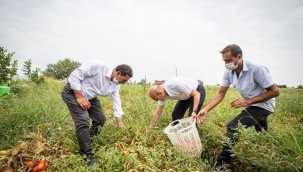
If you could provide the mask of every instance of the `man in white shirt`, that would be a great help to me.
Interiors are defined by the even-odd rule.
[[[255,64],[242,58],[242,50],[238,45],[232,44],[224,48],[221,52],[225,64],[226,70],[223,76],[223,80],[220,86],[219,90],[209,103],[198,113],[197,120],[198,123],[203,122],[208,112],[219,104],[223,99],[230,85],[231,85],[238,90],[242,97],[231,102],[231,108],[244,108],[238,115],[227,124],[227,130],[226,135],[234,144],[237,140],[236,130],[239,121],[244,126],[248,128],[254,126],[257,132],[261,131],[262,129],[267,130],[268,126],[267,119],[268,115],[274,112],[275,101],[275,97],[279,96],[279,90],[278,88],[270,76],[268,69],[266,67]],[[223,164],[229,164],[231,159],[230,147],[225,142],[223,149],[218,157],[216,162],[213,167],[214,168],[220,167]]]
[[[113,68],[109,65],[105,63],[99,63],[80,67],[74,70],[69,76],[68,81],[61,94],[63,100],[66,104],[70,112],[75,124],[77,137],[80,148],[80,155],[86,155],[89,159],[88,166],[94,165],[94,158],[91,146],[91,138],[98,134],[98,127],[104,125],[106,118],[99,100],[98,100],[97,96],[110,96],[116,120],[118,127],[125,127],[121,120],[123,114],[119,92],[120,86],[119,84],[123,84],[129,80],[133,75],[132,69],[130,66],[123,64]],[[92,124],[90,127],[90,117],[92,120]]]
[[[150,87],[149,92],[149,96],[153,99],[158,101],[158,106],[151,119],[149,126],[150,128],[154,127],[154,126],[161,115],[165,104],[166,99],[170,99],[179,100],[176,104],[172,113],[172,120],[174,121],[178,119],[182,119],[185,113],[189,108],[189,118],[192,114],[196,114],[199,111],[203,104],[205,97],[205,90],[203,86],[196,80],[190,78],[182,77],[176,77],[167,81],[162,85],[155,85]]]

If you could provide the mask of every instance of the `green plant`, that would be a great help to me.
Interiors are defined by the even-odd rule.
[[[26,77],[31,78],[31,73],[32,75],[31,69],[32,61],[31,60],[27,60],[26,62],[25,60],[22,70],[25,76],[28,76]]]
[[[206,171],[220,152],[225,141],[225,131],[226,125],[241,109],[230,108],[230,101],[240,96],[235,89],[231,87],[223,102],[210,112],[205,122],[199,125],[198,129],[203,149],[201,158],[192,159],[176,152],[163,130],[171,121],[171,113],[176,102],[172,100],[167,101],[162,115],[154,129],[147,129],[150,119],[158,103],[148,97],[148,85],[122,85],[120,90],[122,105],[124,111],[123,122],[127,125],[127,129],[120,129],[115,126],[111,101],[110,97],[99,97],[107,119],[104,127],[100,128],[100,134],[94,138],[92,145],[96,158],[96,165],[90,168],[85,165],[85,159],[78,154],[79,149],[74,124],[68,109],[63,102],[60,95],[65,83],[54,81],[39,85],[27,80],[17,80],[12,82],[12,89],[15,96],[11,96],[8,100],[0,102],[0,154],[10,152],[15,149],[20,150],[20,143],[34,142],[32,148],[38,152],[44,149],[42,144],[36,142],[42,142],[41,137],[46,138],[49,148],[45,154],[26,153],[31,156],[23,162],[32,161],[36,158],[45,158],[49,163],[48,171],[169,171]],[[238,143],[232,147],[234,157],[232,164],[235,168],[234,171],[303,171],[302,163],[303,139],[302,131],[303,127],[303,110],[302,89],[295,89],[285,88],[280,89],[281,93],[277,100],[276,112],[269,116],[269,131],[257,133],[253,128],[246,129],[242,127],[238,128],[241,133]],[[217,91],[219,87],[205,86],[207,94],[205,102],[208,102]],[[20,162],[20,152],[13,157],[17,163]],[[0,163],[7,164],[7,158]],[[25,166],[20,170],[25,170]],[[26,149],[25,152],[31,152]]]
[[[3,48],[5,47],[0,47],[0,83],[5,83],[12,79],[17,73],[17,68],[18,64],[17,60],[13,60],[12,58],[14,54],[14,52],[10,53],[5,49]]]
[[[67,58],[63,60],[59,60],[56,64],[48,64],[46,70],[44,71],[43,72],[44,75],[48,77],[52,77],[56,79],[61,80],[66,79],[70,74],[70,73],[81,65],[82,64],[76,61],[72,61],[71,59]]]
[[[24,62],[23,68],[22,70],[24,73],[29,79],[37,84],[41,84],[45,82],[44,79],[44,77],[43,76],[39,76],[40,69],[38,68],[37,68],[33,71],[32,72],[31,67],[32,61],[30,60],[28,60]]]

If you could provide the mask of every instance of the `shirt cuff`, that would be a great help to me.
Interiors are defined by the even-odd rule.
[[[124,112],[120,112],[120,113],[116,111],[114,113],[114,117],[122,117],[124,114]]]

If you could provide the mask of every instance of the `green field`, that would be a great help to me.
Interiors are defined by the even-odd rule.
[[[16,170],[26,171],[25,164],[29,161],[36,159],[44,159],[50,163],[47,171],[206,171],[215,160],[225,140],[225,125],[242,109],[232,109],[229,105],[231,101],[240,96],[235,89],[230,89],[222,103],[211,112],[205,122],[197,127],[203,147],[202,158],[190,158],[175,151],[163,130],[171,121],[171,112],[176,101],[168,100],[161,117],[153,130],[147,128],[152,114],[158,104],[148,97],[147,91],[150,86],[138,85],[122,85],[120,91],[124,113],[123,120],[128,129],[120,129],[115,126],[111,103],[109,97],[99,97],[107,117],[107,122],[93,142],[93,147],[97,163],[93,168],[86,167],[84,160],[77,154],[78,148],[73,121],[60,95],[62,89],[65,83],[52,80],[48,80],[46,84],[38,86],[28,81],[15,81],[11,87],[13,92],[8,99],[0,99],[0,151],[0,171],[9,170]],[[269,117],[269,132],[256,133],[253,128],[247,129],[240,127],[241,133],[239,141],[232,149],[234,156],[232,165],[235,171],[303,171],[303,89],[280,89],[280,95],[276,100],[276,112]],[[206,86],[206,104],[218,89],[218,87]],[[42,142],[42,138],[46,138],[46,143]]]

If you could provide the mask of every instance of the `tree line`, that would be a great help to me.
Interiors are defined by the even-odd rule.
[[[43,71],[39,68],[32,70],[32,60],[26,60],[23,65],[22,71],[25,76],[29,79],[38,84],[44,83],[44,76],[54,78],[58,80],[62,80],[67,78],[71,72],[80,66],[81,64],[80,62],[74,61],[69,58],[64,58],[66,59],[60,60],[54,64],[48,64],[46,69]],[[18,67],[18,62],[17,60],[13,60],[13,56],[16,52],[7,52],[7,50],[3,48],[5,47],[0,47],[0,84],[4,84],[8,82],[13,79],[13,77],[17,75]],[[145,84],[147,83],[146,78],[145,79],[141,79],[141,81],[137,83],[135,82],[132,84]],[[278,85],[279,88],[287,88],[287,85]],[[298,89],[302,89],[303,87],[302,85],[297,86]]]
[[[34,68],[36,69],[32,70],[32,60],[29,59],[24,62],[22,70],[23,74],[29,79],[38,84],[44,83],[44,77],[51,77],[60,80],[66,79],[72,71],[79,67],[81,64],[80,62],[74,61],[69,58],[65,58],[64,60],[59,60],[57,63],[53,64],[48,64],[46,69],[42,72],[40,68]],[[13,77],[17,75],[18,67],[18,61],[13,59],[13,54],[14,56],[15,52],[8,52],[4,47],[0,47],[0,83],[2,84],[6,84],[10,82],[13,78]]]

